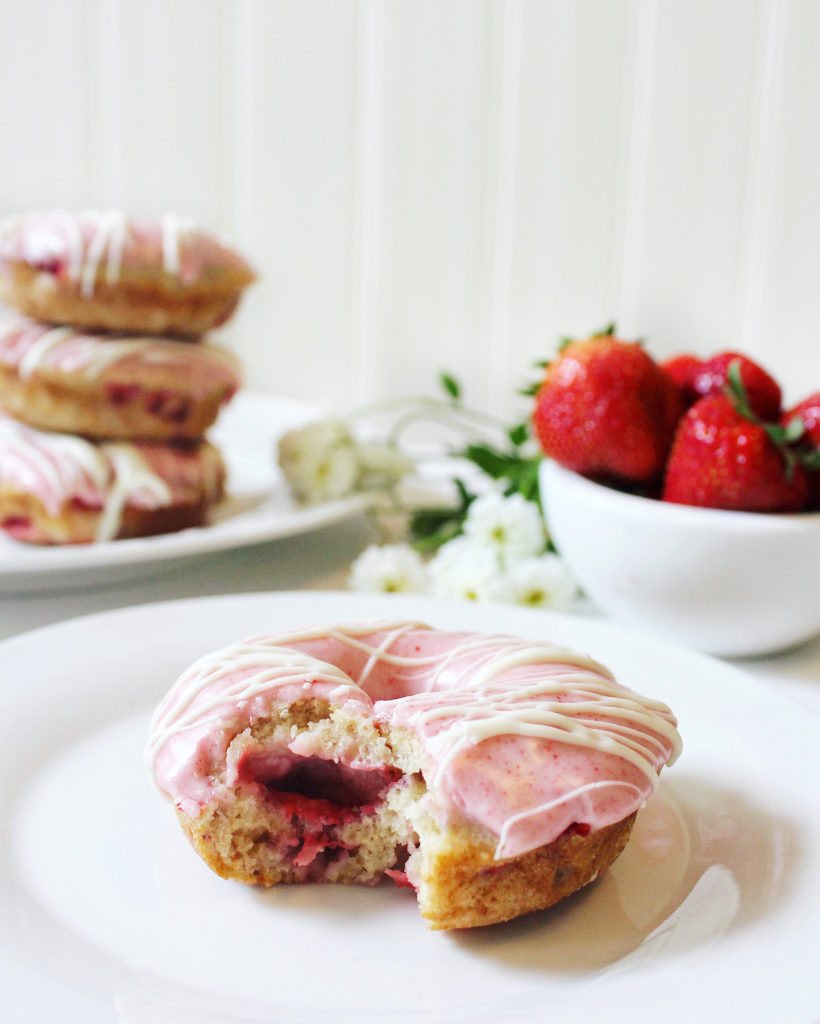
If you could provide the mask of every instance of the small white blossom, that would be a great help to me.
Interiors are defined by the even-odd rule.
[[[541,556],[515,560],[509,563],[503,573],[498,575],[492,595],[493,599],[505,602],[560,611],[570,608],[577,596],[577,586],[564,563],[557,555],[548,553]]]
[[[309,503],[345,497],[355,490],[359,474],[359,463],[354,439],[343,423],[331,420],[312,422],[304,427],[289,431],[281,437],[278,447],[278,461],[289,487],[298,500]]]
[[[493,550],[478,544],[466,537],[459,536],[441,546],[428,567],[431,585],[431,591],[434,596],[446,598],[458,598],[479,601],[490,600],[495,578],[499,570],[498,559]]]
[[[389,445],[372,442],[362,442],[357,445],[357,456],[359,464],[359,472],[358,485],[364,490],[389,489],[413,469],[413,462]]]
[[[468,510],[463,529],[465,536],[477,544],[493,551],[503,560],[537,555],[544,550],[546,535],[541,515],[536,505],[517,493],[505,496],[497,492],[491,492],[474,500]]]
[[[369,546],[353,563],[349,583],[352,589],[361,591],[423,593],[427,588],[427,576],[422,558],[411,546],[405,543]]]

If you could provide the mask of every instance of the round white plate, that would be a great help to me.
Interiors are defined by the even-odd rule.
[[[820,830],[816,791],[820,763],[818,722],[734,668],[594,621],[517,608],[345,593],[277,593],[199,599],[145,606],[70,621],[0,643],[4,714],[0,719],[0,799],[4,808],[0,852],[0,991],[8,1020],[193,1024],[240,1022],[437,1022],[609,1020],[639,1022],[713,1020],[804,1024],[817,1019],[820,997],[817,952],[820,947]],[[155,790],[143,767],[142,751],[151,710],[179,673],[199,655],[244,636],[311,623],[400,617],[425,620],[436,625],[548,638],[583,649],[611,665],[623,682],[670,703],[679,717],[685,752],[644,809],[625,853],[603,878],[556,908],[503,925],[461,933],[429,932],[407,889],[303,886],[258,890],[215,877],[190,849],[166,800]]]
[[[333,524],[363,509],[363,499],[356,497],[305,507],[294,503],[276,463],[276,440],[286,430],[316,417],[317,409],[305,402],[240,391],[207,435],[221,449],[228,471],[228,496],[214,512],[212,525],[160,536],[86,545],[39,547],[16,542],[0,533],[0,592],[25,592],[110,582],[157,571],[184,560],[295,535]]]

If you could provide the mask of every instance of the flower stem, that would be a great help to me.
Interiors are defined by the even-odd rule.
[[[348,414],[347,418],[348,422],[360,418],[404,410],[394,425],[389,436],[394,442],[404,429],[416,422],[425,421],[437,421],[442,422],[456,420],[451,425],[463,428],[471,423],[476,426],[506,434],[507,426],[503,420],[488,413],[465,406],[459,402],[448,401],[422,396],[417,398],[393,399],[372,403]],[[458,420],[466,422],[458,424]]]

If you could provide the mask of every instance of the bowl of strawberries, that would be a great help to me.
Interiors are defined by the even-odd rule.
[[[536,395],[532,425],[545,457],[540,468],[541,499],[552,540],[591,600],[615,619],[685,646],[721,656],[748,656],[776,652],[820,634],[820,390],[784,408],[780,387],[769,372],[741,353],[724,351],[706,359],[687,354],[657,363],[642,343],[622,340],[611,330],[566,344],[548,367]]]

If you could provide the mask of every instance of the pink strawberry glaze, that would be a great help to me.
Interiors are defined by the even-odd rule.
[[[34,430],[0,413],[0,483],[11,490],[29,492],[42,504],[48,515],[57,517],[66,503],[75,503],[90,509],[117,512],[108,518],[102,540],[116,537],[121,510],[126,506],[144,509],[154,509],[195,499],[202,489],[216,493],[218,473],[199,448],[147,442],[124,443],[94,443],[79,437]],[[29,539],[26,530],[12,525],[16,539]]]
[[[104,505],[111,470],[98,448],[85,440],[67,435],[48,434],[29,428],[7,416],[0,414],[0,480],[8,489],[30,493],[43,505],[49,516],[57,516],[66,502],[77,501],[89,508],[101,509]]]
[[[23,381],[39,375],[76,375],[87,381],[98,379],[107,387],[112,405],[137,397],[141,388],[154,389],[171,378],[184,382],[184,392],[195,400],[203,399],[218,388],[231,396],[240,386],[239,363],[230,353],[212,345],[157,337],[137,337],[87,334],[68,327],[55,327],[37,322],[20,315],[11,315],[0,320],[0,363],[15,371]]]
[[[158,220],[131,218],[117,210],[72,212],[53,210],[11,216],[0,222],[0,264],[25,263],[60,278],[82,283],[87,294],[93,290],[91,283],[99,275],[110,283],[118,280],[120,271],[157,272],[172,275],[185,285],[192,286],[230,277],[239,288],[254,280],[254,272],[239,254],[188,219],[169,214]]]
[[[272,703],[319,697],[381,723],[410,730],[419,738],[427,755],[428,810],[443,822],[465,820],[480,824],[498,837],[497,857],[515,856],[548,843],[572,826],[595,829],[619,821],[641,806],[653,789],[661,766],[676,757],[681,746],[670,709],[619,686],[607,670],[582,654],[508,637],[440,632],[418,623],[312,628],[276,637],[254,638],[200,659],[177,681],[154,714],[146,753],[158,784],[186,814],[195,818],[210,801],[230,798],[228,784],[214,780],[218,774],[237,776],[226,760],[229,745],[251,722],[268,714]],[[301,733],[280,753],[287,759],[329,757],[311,733]],[[373,772],[378,765],[350,765]]]

